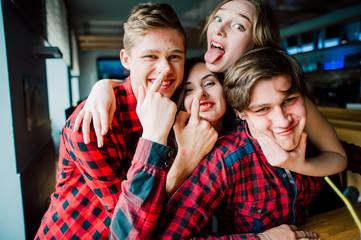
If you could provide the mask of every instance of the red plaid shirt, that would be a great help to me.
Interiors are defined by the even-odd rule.
[[[112,214],[121,192],[121,183],[125,178],[133,157],[134,151],[142,130],[136,111],[136,100],[131,88],[129,77],[115,92],[117,104],[117,109],[112,124],[112,129],[104,138],[104,144],[103,148],[97,148],[95,133],[91,128],[91,144],[84,145],[82,131],[74,132],[73,127],[75,119],[84,103],[81,104],[67,120],[63,129],[61,138],[56,190],[51,196],[51,203],[43,218],[35,239],[108,239]]]
[[[297,223],[304,215],[305,209],[311,199],[320,192],[322,178],[304,176],[296,173],[291,173],[292,177],[289,179],[285,170],[270,166],[263,154],[257,141],[251,137],[247,131],[247,126],[244,121],[237,129],[219,139],[214,149],[198,166],[193,173],[174,194],[162,210],[164,199],[160,196],[164,195],[164,183],[166,179],[166,171],[155,166],[155,162],[166,162],[168,153],[160,148],[157,144],[141,139],[134,157],[138,165],[148,165],[148,174],[142,173],[142,181],[132,181],[131,179],[138,179],[137,172],[129,173],[135,175],[128,175],[129,188],[139,190],[130,198],[120,198],[115,210],[111,227],[111,239],[148,239],[155,234],[157,239],[202,238],[233,239],[258,239],[255,234],[284,223],[289,224]],[[201,231],[206,225],[213,214],[218,218],[219,234],[215,235],[201,235]],[[143,192],[139,189],[150,192],[148,199],[136,194]],[[296,190],[291,187],[292,180],[296,185]],[[149,169],[153,166],[153,172]]]

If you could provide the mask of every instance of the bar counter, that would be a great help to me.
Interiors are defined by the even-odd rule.
[[[306,219],[304,225],[298,227],[303,230],[311,231],[317,233],[321,240],[360,240],[360,232],[355,222],[347,208],[343,207],[338,209],[310,217]],[[360,219],[361,216],[361,203],[357,203],[353,205],[354,210]]]

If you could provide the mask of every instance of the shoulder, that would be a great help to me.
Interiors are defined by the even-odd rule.
[[[252,138],[248,135],[248,131],[246,130],[247,126],[246,124],[242,122],[238,126],[237,128],[229,132],[218,140],[214,149],[215,153],[213,154],[220,156],[224,159],[224,163],[227,168],[231,166],[235,163],[239,161],[248,155],[252,154],[255,150]]]

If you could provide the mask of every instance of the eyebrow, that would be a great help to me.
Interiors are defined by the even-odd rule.
[[[241,13],[237,13],[237,15],[238,15],[243,18],[244,18],[249,21],[250,24],[252,24],[252,22],[249,17]],[[224,11],[226,10],[224,8],[220,8],[219,11],[221,10]]]
[[[215,74],[208,74],[204,76],[201,78],[201,81],[210,77],[216,77],[217,78]],[[184,84],[187,85],[188,85],[192,83],[188,81]]]

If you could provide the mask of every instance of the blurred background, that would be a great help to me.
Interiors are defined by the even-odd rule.
[[[67,116],[79,102],[86,99],[93,85],[101,78],[125,78],[129,73],[123,68],[119,59],[119,52],[122,48],[123,26],[133,6],[144,1],[94,0],[0,0],[0,93],[2,117],[0,121],[1,137],[0,151],[3,157],[0,173],[0,239],[32,239],[49,204],[49,196],[53,192],[56,179],[56,166],[61,130]],[[307,86],[320,110],[335,127],[340,139],[361,146],[361,4],[359,0],[270,0],[280,25],[283,47],[300,61],[305,72]],[[221,0],[165,0],[156,2],[167,2],[176,10],[186,31],[188,39],[187,58],[204,54],[205,44],[199,41],[201,31],[206,17]],[[361,189],[359,175],[344,172],[342,176],[343,186],[353,185]]]

